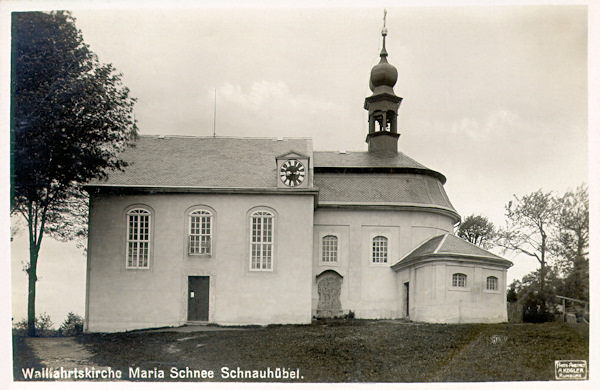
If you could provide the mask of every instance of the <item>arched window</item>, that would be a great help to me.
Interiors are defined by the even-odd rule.
[[[212,243],[212,213],[206,210],[198,209],[193,211],[189,215],[189,229],[188,252],[191,255],[211,255]]]
[[[388,247],[388,239],[383,236],[377,236],[373,238],[372,253],[372,263],[387,263]]]
[[[251,214],[251,235],[250,239],[251,243],[250,254],[250,269],[260,271],[269,271],[273,269],[273,236],[274,214],[268,211],[261,210]]]
[[[460,273],[456,273],[452,275],[452,287],[466,287],[466,285],[467,275]]]
[[[338,238],[333,235],[328,235],[323,237],[322,242],[322,262],[337,262],[338,242]]]
[[[498,278],[493,276],[488,276],[486,282],[486,289],[489,290],[498,290]]]
[[[148,210],[141,208],[135,208],[127,211],[127,253],[126,268],[130,268],[145,269],[149,268],[150,248],[151,214]]]

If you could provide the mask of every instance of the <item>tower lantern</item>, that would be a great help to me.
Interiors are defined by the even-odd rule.
[[[369,152],[384,154],[397,153],[397,143],[400,135],[397,129],[397,121],[398,111],[402,98],[395,95],[393,88],[396,83],[398,76],[397,69],[387,61],[388,54],[385,45],[385,41],[387,34],[387,29],[385,25],[386,11],[384,11],[384,23],[381,33],[383,42],[380,54],[380,62],[372,68],[369,83],[370,88],[373,93],[371,96],[366,98],[364,108],[368,111],[369,121],[369,130],[366,140]]]

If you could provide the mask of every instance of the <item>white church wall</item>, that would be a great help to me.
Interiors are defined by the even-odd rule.
[[[506,303],[506,271],[500,268],[469,264],[462,264],[458,261],[440,261],[426,264],[415,269],[416,275],[416,288],[410,291],[414,298],[414,306],[410,316],[410,320],[439,323],[448,323],[503,322],[507,320]],[[457,273],[464,274],[468,279],[465,287],[452,286],[452,275]],[[487,276],[497,277],[498,285],[496,290],[487,290],[486,285]],[[407,269],[398,274],[399,281],[404,279]]]
[[[88,331],[121,331],[131,329],[181,325],[187,321],[187,276],[209,276],[209,322],[227,324],[310,323],[313,196],[299,196],[199,194],[153,194],[94,197],[91,210],[88,264],[88,275],[86,319]],[[152,211],[152,243],[149,269],[132,270],[125,267],[126,249],[126,209],[133,204],[148,206]],[[258,206],[263,206],[275,212],[273,271],[249,271],[250,230],[249,210]],[[214,209],[213,254],[209,257],[192,257],[187,254],[187,210],[194,205],[205,205]]]
[[[339,232],[343,246],[340,253],[341,261],[337,268],[330,267],[343,275],[341,297],[343,312],[354,311],[357,318],[395,318],[404,317],[404,305],[400,294],[403,287],[396,274],[390,267],[415,248],[423,240],[452,230],[453,224],[451,219],[443,215],[419,211],[406,211],[318,208],[315,212],[315,226],[313,254],[313,283],[312,312],[315,316],[318,299],[316,276],[328,268],[319,261],[322,237],[329,232]],[[373,239],[376,235],[388,238],[388,258],[385,264],[372,263]],[[414,234],[415,227],[420,233]]]
[[[313,269],[312,276],[312,316],[315,316],[319,299],[317,283],[317,276],[327,270],[333,270],[342,276],[340,299],[343,310],[347,312],[349,289],[347,279],[349,274],[350,242],[350,226],[341,224],[339,225],[327,225],[315,223],[313,234],[313,260],[312,265]],[[335,236],[338,240],[337,262],[323,262],[323,250],[322,245],[324,236]]]

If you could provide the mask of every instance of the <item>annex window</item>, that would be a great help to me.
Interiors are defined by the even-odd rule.
[[[322,242],[322,262],[327,262],[329,263],[333,262],[337,262],[338,246],[338,238],[333,235],[328,235],[323,237]]]
[[[267,211],[256,211],[251,216],[251,237],[250,260],[250,269],[260,271],[270,271],[273,267],[273,230],[274,214]]]
[[[460,273],[456,273],[452,275],[452,287],[466,287],[466,285],[467,275]]]
[[[489,290],[498,290],[498,278],[493,276],[489,276],[486,280],[486,289]]]
[[[136,208],[127,212],[127,219],[128,223],[127,234],[127,268],[135,268],[140,269],[149,268],[150,244],[150,234],[151,214],[148,210],[140,208]]]
[[[377,236],[373,238],[372,253],[372,263],[387,263],[388,259],[387,260],[388,252],[388,239],[383,236]]]
[[[206,210],[193,210],[189,216],[189,230],[188,253],[191,255],[211,255],[212,239],[212,213]]]

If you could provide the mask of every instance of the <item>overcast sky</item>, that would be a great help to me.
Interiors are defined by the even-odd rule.
[[[445,188],[453,204],[462,217],[478,212],[487,216],[497,225],[504,224],[504,206],[514,195],[522,196],[540,188],[560,194],[588,180],[588,142],[587,7],[579,6],[394,7],[387,5],[387,60],[399,70],[395,93],[404,98],[399,113],[399,150],[426,166],[444,174],[448,180]],[[216,134],[223,136],[272,137],[312,137],[314,150],[366,150],[367,114],[363,107],[365,97],[370,95],[368,83],[370,69],[379,61],[383,6],[376,7],[288,8],[239,9],[235,8],[77,10],[73,13],[86,41],[102,62],[113,64],[137,101],[135,112],[141,134],[212,135],[216,92]],[[42,249],[40,290],[38,312],[54,310],[52,292],[62,279],[53,270],[70,266],[68,295],[81,296],[74,309],[83,315],[85,260],[78,250],[46,241]],[[25,317],[25,276],[19,263],[27,253],[21,238],[13,246],[13,307],[15,319]],[[538,267],[534,259],[507,257],[516,263],[509,271],[509,282]],[[64,309],[54,322],[62,321],[68,310]]]

